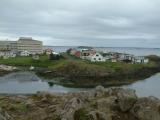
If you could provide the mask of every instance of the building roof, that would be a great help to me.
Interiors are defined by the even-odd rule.
[[[93,56],[97,54],[101,55],[103,58],[103,55],[101,53],[97,52],[96,53],[89,55],[92,56]]]
[[[20,37],[19,40],[32,40],[32,37]]]
[[[24,41],[29,42],[27,41],[37,42],[41,42],[43,41],[35,40],[31,37],[21,37],[17,40],[20,41]]]
[[[135,56],[135,59],[145,59],[145,56]]]

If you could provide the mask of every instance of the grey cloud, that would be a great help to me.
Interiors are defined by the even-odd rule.
[[[82,45],[105,46],[144,47],[160,47],[159,37],[160,25],[160,11],[159,4],[160,6],[160,1],[156,0],[47,0],[43,1],[37,0],[0,0],[0,39],[9,38],[15,39],[20,36],[31,36],[43,40],[45,45]]]

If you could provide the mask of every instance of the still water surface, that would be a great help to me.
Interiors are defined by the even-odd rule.
[[[28,94],[35,93],[38,91],[42,91],[59,92],[72,92],[85,91],[90,89],[92,88],[71,88],[46,82],[45,80],[35,75],[34,73],[30,72],[20,72],[16,73],[12,73],[2,77],[0,77],[0,93],[15,94],[19,93],[21,94],[30,93]],[[121,86],[121,87],[126,88],[131,88],[135,89],[138,96],[155,96],[159,98],[160,98],[160,73],[158,73],[144,80],[139,81],[134,83],[130,85]]]

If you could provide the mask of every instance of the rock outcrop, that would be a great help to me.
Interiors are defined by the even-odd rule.
[[[118,91],[117,95],[118,99],[118,103],[120,108],[123,112],[129,111],[133,106],[136,101],[137,101],[137,97],[135,93],[135,90],[130,90],[132,89],[123,90],[123,89],[119,91]]]
[[[91,111],[88,115],[90,120],[112,120],[111,116],[106,114],[102,112],[96,111]]]
[[[160,120],[160,100],[154,97],[150,97],[146,98],[141,98],[136,101],[138,102],[136,102],[131,110],[131,112],[134,116],[140,120]]]
[[[39,92],[35,95],[21,96],[14,95],[10,96],[0,96],[0,120],[160,120],[160,100],[154,97],[150,97],[138,98],[135,93],[135,91],[130,89],[114,88],[105,89],[104,87],[99,86],[92,90],[84,92],[72,93],[57,93]]]
[[[81,100],[83,99],[80,98],[73,98],[71,99],[64,104],[64,107],[60,115],[61,120],[74,120],[74,115],[75,111],[81,108],[85,107],[85,102]]]
[[[13,118],[6,112],[8,111],[6,111],[1,108],[0,109],[0,120],[13,120]]]

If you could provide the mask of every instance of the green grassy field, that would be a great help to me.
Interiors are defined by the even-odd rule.
[[[39,60],[33,60],[31,56],[29,57],[20,57],[5,59],[0,58],[0,64],[10,65],[15,66],[19,66],[28,67],[33,66],[37,67],[50,68],[48,69],[52,71],[48,73],[44,72],[46,71],[40,71],[36,73],[39,75],[48,78],[64,78],[62,79],[57,79],[57,80],[66,85],[70,85],[70,83],[75,83],[71,85],[74,86],[93,86],[101,84],[108,85],[127,84],[134,81],[142,78],[146,78],[155,73],[160,71],[160,63],[155,61],[154,58],[152,62],[152,60],[147,64],[135,64],[120,62],[116,62],[114,63],[110,61],[102,62],[91,62],[86,60],[82,60],[74,57],[75,56],[70,56],[65,54],[60,60],[49,60],[47,55],[41,55]],[[68,82],[69,84],[66,83]]]
[[[41,55],[39,60],[35,60],[31,58],[33,57],[29,56],[23,57],[19,56],[14,58],[10,58],[6,59],[0,58],[0,64],[2,64],[14,66],[29,66],[42,67],[53,68],[57,68],[57,67],[65,65],[73,61],[78,61],[76,62],[80,61],[79,62],[82,60],[79,60],[71,56],[67,56],[65,53],[65,59],[55,60],[49,60],[49,57],[46,55]]]
[[[39,60],[33,60],[31,56],[25,57],[18,57],[6,59],[0,58],[0,64],[10,65],[15,66],[27,66],[44,67],[53,69],[65,66],[68,65],[75,64],[80,67],[79,68],[83,67],[84,68],[90,67],[94,66],[93,67],[97,66],[99,68],[105,69],[105,70],[113,72],[125,70],[133,70],[145,67],[153,67],[157,65],[153,62],[149,62],[148,64],[129,64],[121,62],[118,62],[114,63],[109,61],[103,62],[92,62],[84,60],[79,59],[74,57],[75,56],[70,56],[66,54],[63,54],[63,55],[65,59],[55,60],[49,60],[47,55],[41,55]]]
[[[31,56],[23,57],[17,57],[13,58],[5,59],[0,58],[0,64],[10,65],[15,66],[32,66],[30,65],[41,67],[47,67],[52,64],[52,63],[53,62],[48,60],[48,56],[44,55],[41,55],[39,60],[33,60]]]

